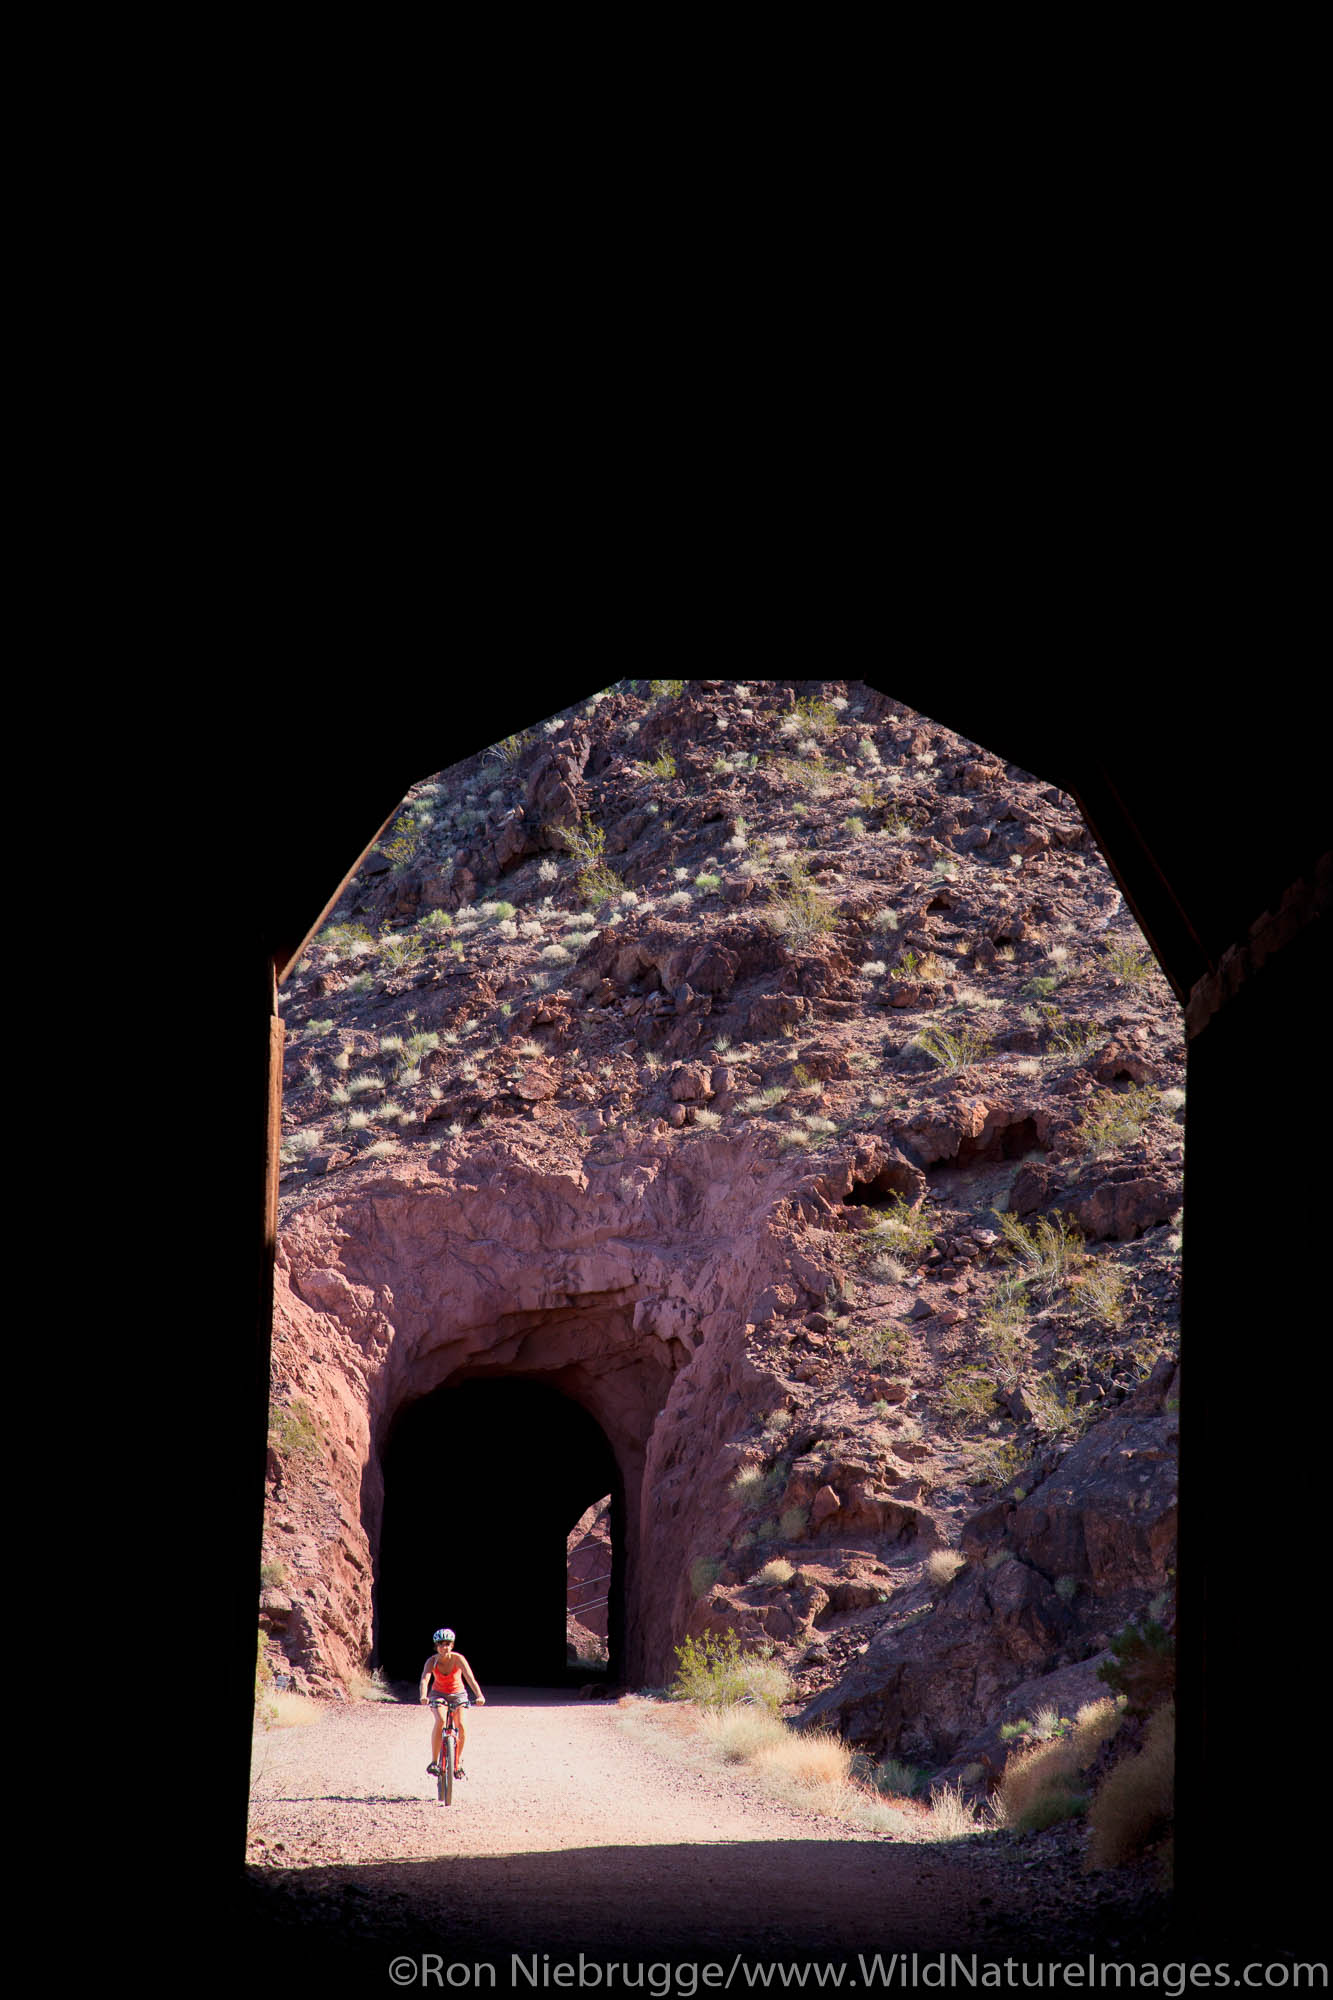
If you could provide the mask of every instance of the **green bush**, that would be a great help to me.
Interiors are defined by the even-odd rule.
[[[1097,1677],[1126,1701],[1128,1714],[1144,1718],[1175,1693],[1175,1639],[1160,1623],[1150,1617],[1127,1625],[1111,1640],[1110,1649],[1114,1658],[1099,1667]]]
[[[1099,1157],[1135,1140],[1158,1106],[1158,1091],[1151,1086],[1142,1086],[1120,1093],[1109,1090],[1098,1090],[1092,1103],[1084,1110],[1074,1136],[1087,1157]]]
[[[304,1399],[295,1398],[289,1406],[272,1405],[270,1409],[269,1428],[269,1443],[284,1456],[312,1457],[319,1448],[320,1436],[317,1420]]]
[[[744,1653],[734,1631],[722,1635],[707,1633],[696,1639],[688,1636],[683,1645],[675,1649],[677,1672],[669,1693],[673,1699],[694,1701],[704,1707],[719,1708],[747,1699],[774,1711],[790,1694],[791,1682],[784,1670],[765,1653]]]
[[[990,1041],[978,1031],[966,1026],[960,1026],[956,1032],[931,1024],[922,1030],[915,1038],[915,1045],[947,1070],[952,1071],[982,1059],[993,1050]]]
[[[911,1257],[921,1257],[935,1245],[934,1230],[921,1209],[911,1206],[902,1195],[895,1194],[872,1227],[861,1233],[856,1242],[861,1256],[872,1256],[887,1250]]]
[[[1011,1213],[992,1210],[1000,1224],[1006,1243],[1008,1255],[1025,1269],[1025,1282],[1032,1283],[1045,1300],[1053,1297],[1086,1262],[1086,1254],[1082,1234],[1069,1218],[1039,1216],[1029,1226]]]
[[[712,1589],[721,1570],[721,1565],[717,1560],[710,1558],[699,1558],[692,1564],[690,1572],[690,1584],[693,1595],[697,1598],[704,1596]]]
[[[576,884],[580,895],[590,908],[613,898],[618,899],[625,886],[623,880],[604,862],[605,832],[589,817],[585,815],[580,828],[562,828],[557,831],[566,848],[578,865]]]

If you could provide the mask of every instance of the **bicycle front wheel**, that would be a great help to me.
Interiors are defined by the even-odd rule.
[[[451,1805],[453,1796],[455,1757],[455,1740],[451,1731],[445,1734],[441,1747],[440,1770],[441,1774],[438,1783],[440,1801],[446,1805]]]

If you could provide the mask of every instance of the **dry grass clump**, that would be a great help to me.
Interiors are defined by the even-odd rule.
[[[964,1797],[961,1782],[954,1787],[939,1787],[931,1792],[929,1806],[923,1817],[921,1837],[929,1841],[947,1841],[962,1838],[988,1830],[988,1824]]]
[[[1124,1710],[1108,1697],[1080,1707],[1070,1730],[1052,1734],[1053,1722],[1044,1713],[1037,1718],[1038,1733],[1045,1739],[1012,1755],[1006,1764],[997,1796],[1003,1822],[1019,1831],[1036,1831],[1081,1810],[1085,1801],[1079,1780],[1102,1746],[1120,1726]]]
[[[836,1790],[850,1786],[852,1753],[838,1737],[824,1732],[794,1732],[784,1729],[781,1738],[760,1746],[751,1760],[762,1775],[803,1793]]]
[[[792,1565],[785,1558],[777,1557],[769,1561],[752,1579],[754,1583],[764,1585],[784,1585],[790,1582],[795,1573]]]
[[[957,1550],[935,1550],[927,1560],[926,1573],[931,1586],[936,1589],[943,1589],[965,1565],[966,1558]]]
[[[282,1728],[314,1724],[320,1720],[320,1708],[317,1702],[292,1690],[276,1690],[266,1694],[266,1702],[269,1712],[269,1726]]]
[[[1170,1824],[1173,1810],[1175,1746],[1174,1703],[1168,1703],[1154,1713],[1145,1727],[1143,1750],[1118,1762],[1101,1784],[1088,1811],[1089,1838],[1085,1869],[1093,1870],[1117,1867],[1140,1851]]]
[[[700,1715],[700,1722],[705,1737],[728,1763],[747,1762],[768,1746],[785,1741],[788,1733],[785,1723],[769,1709],[747,1704],[738,1704]]]

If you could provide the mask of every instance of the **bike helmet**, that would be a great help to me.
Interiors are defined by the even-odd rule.
[[[441,1628],[433,1634],[433,1643],[438,1645],[444,1642],[453,1642],[456,1636],[454,1631],[449,1628]]]

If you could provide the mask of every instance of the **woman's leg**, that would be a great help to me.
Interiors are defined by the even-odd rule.
[[[452,1711],[452,1716],[457,1732],[457,1739],[455,1753],[455,1769],[461,1769],[463,1762],[463,1753],[465,1737],[465,1731],[463,1719],[466,1709],[461,1705]]]
[[[432,1748],[431,1759],[432,1764],[439,1764],[444,1725],[444,1713],[441,1706],[437,1704],[433,1709]]]

